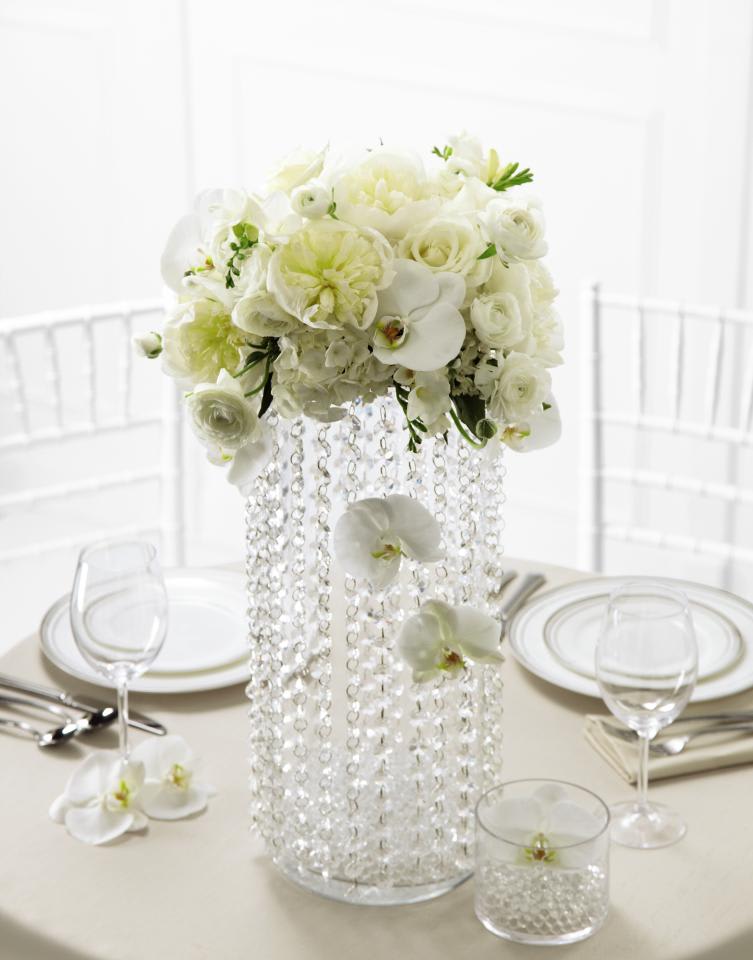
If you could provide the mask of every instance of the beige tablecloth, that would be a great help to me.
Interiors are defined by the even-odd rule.
[[[148,836],[132,835],[108,847],[90,848],[77,843],[47,818],[48,806],[87,747],[86,740],[67,751],[38,751],[32,743],[4,735],[0,740],[0,959],[7,960],[330,960],[333,956],[359,960],[483,960],[487,958],[551,956],[545,949],[506,944],[483,930],[473,914],[473,880],[446,896],[425,904],[395,908],[356,907],[323,900],[291,885],[273,869],[249,833],[247,807],[247,725],[242,687],[211,693],[172,697],[133,696],[134,705],[150,712],[186,738],[204,758],[207,771],[219,791],[206,813],[193,820],[150,824]],[[603,960],[749,960],[753,955],[753,766],[659,782],[653,796],[679,808],[690,824],[686,839],[672,848],[644,853],[613,846],[611,910],[607,924],[595,938],[566,949],[568,958]],[[505,780],[536,775],[561,778],[587,785],[610,803],[626,796],[631,790],[583,739],[583,716],[600,708],[596,701],[560,690],[530,676],[510,658],[505,664],[506,688]],[[32,637],[0,659],[0,671],[83,689],[45,663]],[[551,586],[579,576],[573,571],[549,568]],[[99,741],[115,746],[113,730],[97,735]],[[753,692],[728,701],[753,706]]]

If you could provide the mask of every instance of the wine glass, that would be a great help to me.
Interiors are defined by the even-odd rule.
[[[689,701],[697,679],[698,653],[694,629],[687,598],[683,593],[660,582],[638,581],[625,584],[611,594],[596,649],[596,676],[601,693],[610,711],[639,735],[638,800],[621,803],[612,808],[612,838],[629,847],[653,848],[673,844],[684,835],[686,827],[679,815],[663,805],[649,802],[647,798],[649,744],[661,729],[676,719]]]
[[[87,662],[116,687],[118,696],[119,740],[121,759],[128,761],[128,683],[147,670],[161,650],[166,635],[168,612],[167,595],[155,547],[149,542],[135,541],[103,541],[84,548],[79,556],[70,603],[70,616],[73,634],[78,648]]]

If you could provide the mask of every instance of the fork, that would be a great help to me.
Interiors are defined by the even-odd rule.
[[[660,742],[650,743],[650,753],[655,756],[675,756],[683,752],[689,743],[697,737],[721,733],[730,730],[753,732],[753,724],[749,723],[735,723],[719,724],[685,734],[670,737]]]

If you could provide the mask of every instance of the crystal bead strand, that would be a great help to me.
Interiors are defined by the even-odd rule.
[[[483,537],[481,541],[484,557],[483,563],[485,594],[487,598],[498,589],[502,568],[504,518],[503,507],[505,500],[503,485],[506,470],[503,458],[503,449],[501,445],[491,463],[485,464],[481,485]],[[482,739],[481,746],[483,788],[487,789],[499,781],[501,773],[503,737],[503,682],[502,671],[498,665],[485,665],[483,669],[479,724]],[[487,599],[487,609],[490,614],[495,615],[497,611],[490,607]]]
[[[346,575],[344,581],[345,603],[346,677],[346,803],[348,831],[346,850],[345,876],[352,880],[357,879],[361,868],[364,826],[361,802],[361,756],[362,744],[361,713],[362,682],[360,656],[362,625],[360,614],[361,602],[355,578]],[[344,502],[351,503],[358,499],[360,490],[359,471],[363,458],[359,443],[362,424],[356,412],[356,406],[352,404],[346,427],[347,443],[345,469],[342,473]]]
[[[321,425],[316,440],[315,499],[316,511],[315,540],[317,605],[316,614],[316,662],[311,674],[316,683],[314,696],[317,706],[317,717],[315,727],[317,739],[318,778],[317,804],[312,813],[316,826],[318,857],[323,869],[327,869],[332,861],[331,846],[333,835],[333,760],[332,737],[332,561],[330,550],[331,535],[330,516],[331,512],[329,459],[332,452],[328,439],[329,426]]]

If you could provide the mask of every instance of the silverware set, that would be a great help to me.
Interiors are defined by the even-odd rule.
[[[57,746],[80,734],[87,734],[108,726],[117,720],[118,712],[114,706],[82,699],[68,693],[9,676],[0,674],[0,709],[7,708],[11,713],[0,716],[0,726],[35,740],[40,748]],[[164,725],[140,713],[129,711],[129,726],[160,736],[168,733]],[[57,725],[42,731],[34,724],[13,714],[20,713],[35,714],[55,718]]]
[[[697,738],[733,731],[753,733],[753,710],[745,711],[744,710],[680,717],[676,722],[684,724],[698,724],[697,729],[693,729],[681,734],[673,733],[658,737],[649,746],[649,754],[656,757],[675,756],[683,752],[688,745]],[[637,734],[631,729],[602,721],[603,728],[611,736],[632,743],[637,743]]]

